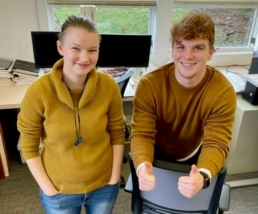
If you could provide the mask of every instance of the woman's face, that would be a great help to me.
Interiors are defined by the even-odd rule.
[[[99,51],[99,35],[93,32],[89,32],[81,28],[69,27],[66,31],[62,41],[57,41],[58,52],[63,56],[64,60],[63,71],[66,76],[72,78],[82,77],[86,77],[88,73],[92,71],[95,67],[97,63],[98,59]]]

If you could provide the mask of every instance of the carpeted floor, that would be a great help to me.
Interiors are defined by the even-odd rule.
[[[0,214],[43,214],[44,211],[40,203],[38,192],[38,187],[32,176],[29,171],[27,165],[21,164],[19,157],[16,152],[16,156],[11,156],[11,169],[10,176],[5,179],[0,180]],[[230,211],[224,214],[258,214],[258,186],[253,186],[251,187],[237,188],[231,190],[231,204]],[[120,190],[119,196],[113,212],[115,214],[131,214],[130,207],[131,195],[127,193],[122,189]],[[233,175],[228,175],[226,179],[230,181],[249,178],[253,178],[258,177],[258,171],[253,173],[249,173]],[[123,165],[122,174],[127,178],[130,172],[128,163]],[[125,149],[125,154],[128,154],[130,144],[126,144]],[[81,213],[86,213],[83,209]]]
[[[21,164],[18,151],[15,154],[10,156],[11,162],[10,160],[11,169],[9,177],[5,179],[0,180],[0,214],[43,214],[44,211],[40,202],[38,190],[38,186],[35,181],[30,172],[26,164]],[[120,193],[113,212],[115,214],[130,214],[130,200],[131,194],[127,193],[122,189],[120,189]],[[127,179],[130,171],[128,162],[127,164],[123,164],[123,176]],[[129,150],[129,144],[126,144],[125,153],[127,154]],[[84,208],[81,213],[85,213]]]

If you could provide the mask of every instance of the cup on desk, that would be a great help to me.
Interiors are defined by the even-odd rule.
[[[134,72],[134,73],[131,78],[135,83],[138,83],[141,78],[142,77],[147,73],[147,69],[144,67],[140,67],[142,68],[132,68]]]

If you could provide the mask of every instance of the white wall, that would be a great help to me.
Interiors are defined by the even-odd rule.
[[[39,22],[37,8],[36,0],[0,0],[0,27],[1,25],[0,34],[0,57],[5,57],[9,58],[25,60],[34,62],[31,37],[30,31],[39,31]]]

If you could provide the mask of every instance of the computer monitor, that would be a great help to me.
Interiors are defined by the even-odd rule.
[[[37,31],[32,31],[31,33],[33,49],[34,59],[36,69],[37,68],[52,68],[56,61],[63,57],[58,53],[57,48],[56,41],[58,40],[58,36],[59,32],[53,32],[47,31],[45,32],[41,31],[35,32]]]
[[[101,34],[102,40],[101,38],[99,57],[97,64],[97,67],[148,67],[150,54],[151,44],[151,35],[134,35],[112,34]],[[35,68],[52,68],[55,62],[63,57],[57,51],[56,41],[58,40],[58,36],[59,32],[55,32],[31,31]]]
[[[97,63],[97,67],[148,67],[149,63],[150,52],[151,46],[151,35],[135,35],[113,34],[101,34],[101,40],[99,54],[99,58]]]

